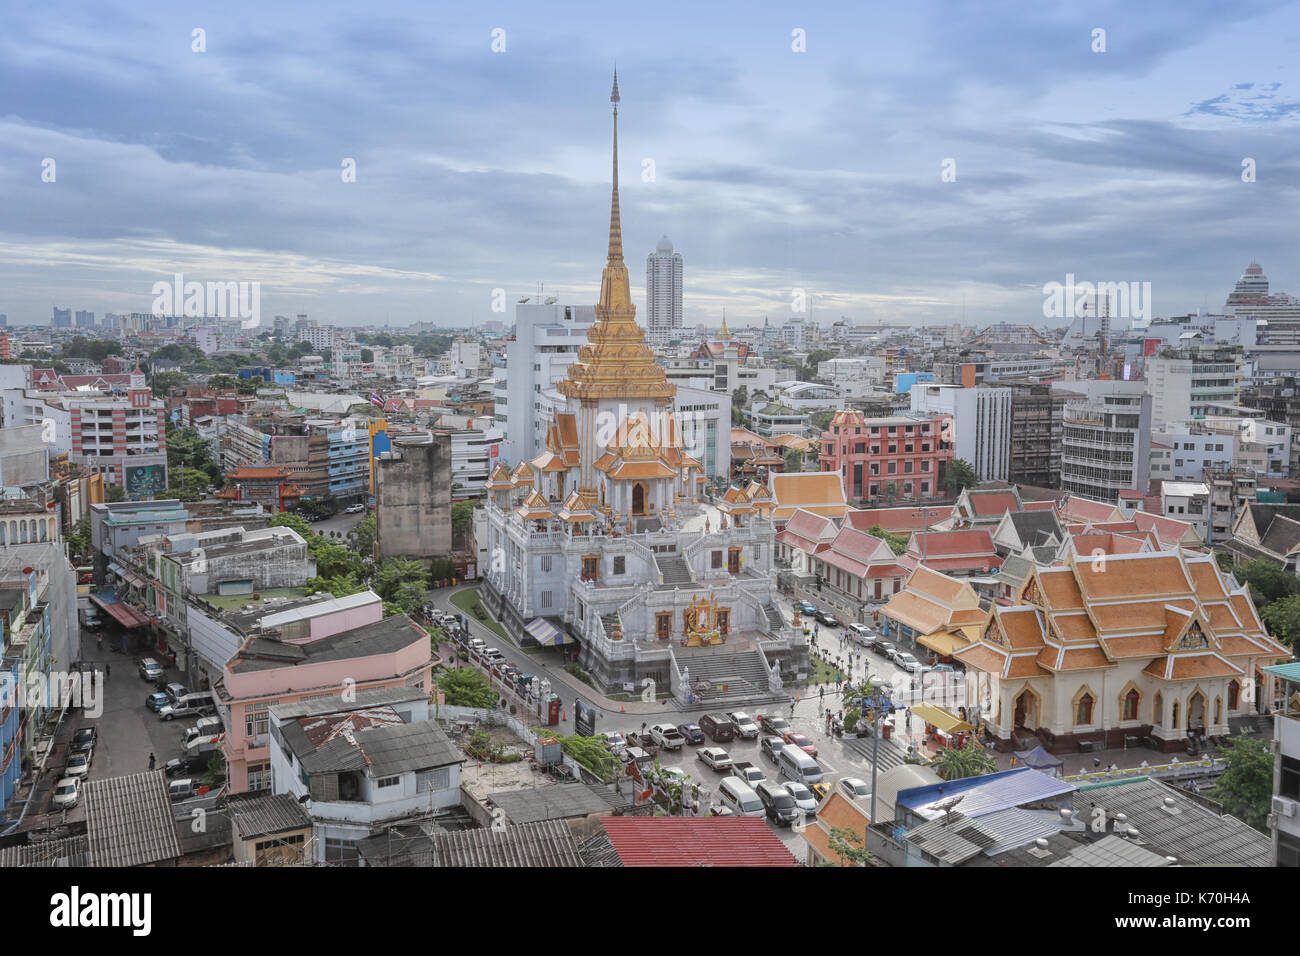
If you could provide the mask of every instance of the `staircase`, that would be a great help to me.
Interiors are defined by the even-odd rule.
[[[601,615],[601,619],[604,629],[605,635],[609,638],[612,634],[615,626],[620,623],[619,613],[616,611],[610,613]]]
[[[728,655],[713,654],[692,656],[679,659],[679,663],[688,669],[690,685],[698,706],[710,707],[720,703],[751,704],[788,701],[790,695],[774,694],[769,690],[767,673],[760,651],[753,651]],[[711,686],[709,690],[695,690],[701,681],[708,681]]]
[[[663,579],[663,584],[656,586],[661,588],[684,587],[693,587],[695,583],[689,565],[684,557],[680,554],[658,553],[655,557],[656,566]]]
[[[770,633],[779,635],[782,631],[785,625],[785,621],[779,609],[775,605],[767,604],[761,607],[769,624]]]

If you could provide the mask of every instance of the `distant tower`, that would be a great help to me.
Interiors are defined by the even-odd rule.
[[[675,251],[672,242],[665,235],[657,244],[655,251],[647,256],[646,269],[646,324],[648,340],[656,344],[663,344],[671,335],[673,330],[680,329],[683,321],[682,298],[683,256]]]

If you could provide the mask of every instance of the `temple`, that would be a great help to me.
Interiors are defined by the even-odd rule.
[[[656,361],[636,320],[623,253],[618,185],[618,87],[615,73],[612,194],[607,254],[594,321],[576,361],[556,388],[568,403],[548,421],[544,453],[511,469],[499,465],[488,482],[488,546],[491,559],[481,597],[498,619],[527,643],[562,644],[603,690],[644,689],[648,679],[686,704],[785,698],[783,681],[803,678],[809,666],[804,636],[785,623],[777,607],[773,579],[773,498],[762,484],[731,488],[715,505],[700,502],[706,476],[695,449],[685,446],[674,386]]]

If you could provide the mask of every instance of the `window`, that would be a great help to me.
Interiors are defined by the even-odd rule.
[[[1093,723],[1092,719],[1094,700],[1090,694],[1086,693],[1076,701],[1075,725],[1087,725]]]
[[[711,553],[711,567],[716,570],[722,568],[723,564],[723,554],[721,550],[716,550]]]
[[[1278,794],[1284,797],[1288,797],[1294,800],[1300,800],[1300,759],[1282,756],[1280,783]]]
[[[358,861],[359,855],[354,841],[326,837],[325,842],[325,862],[330,863],[341,863],[347,865],[355,865]]]
[[[541,572],[551,572],[552,568],[552,555],[543,555],[541,558]]]
[[[1139,712],[1140,694],[1136,689],[1130,689],[1125,695],[1123,699],[1122,720],[1137,720]]]
[[[656,639],[666,641],[671,638],[672,620],[672,612],[658,612],[656,615]]]
[[[546,590],[541,593],[541,608],[548,609],[552,607],[552,591]]]
[[[930,460],[926,459],[921,461],[921,472],[930,472]]]
[[[395,787],[400,784],[400,776],[389,776],[385,777],[377,778],[376,783],[376,787],[380,789]]]
[[[910,459],[904,463],[904,473],[909,474],[913,473],[913,463]]]
[[[1232,679],[1228,686],[1228,707],[1230,711],[1238,709],[1239,704],[1239,697],[1240,685],[1238,681]]]
[[[421,793],[448,789],[451,784],[450,768],[445,767],[416,773],[417,793]]]
[[[584,556],[582,559],[582,580],[589,581],[595,580],[598,576],[598,556]]]
[[[893,475],[897,473],[897,462],[889,461],[887,468],[887,474]]]
[[[623,556],[617,556],[613,558],[613,573],[616,575],[623,575],[626,571],[626,558]]]
[[[741,548],[737,547],[731,547],[728,551],[728,572],[733,575],[740,574],[740,568]]]
[[[266,734],[268,730],[268,710],[270,701],[251,705],[245,711],[246,736],[250,738]]]
[[[255,764],[248,764],[248,791],[270,790],[272,785],[270,766],[269,761]]]

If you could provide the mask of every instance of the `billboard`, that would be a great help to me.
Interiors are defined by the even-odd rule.
[[[575,702],[575,733],[580,736],[594,737],[597,713],[595,707],[578,698]]]
[[[153,465],[133,466],[126,467],[124,473],[126,494],[130,497],[153,497],[163,492],[167,486],[166,464],[154,464]]]

